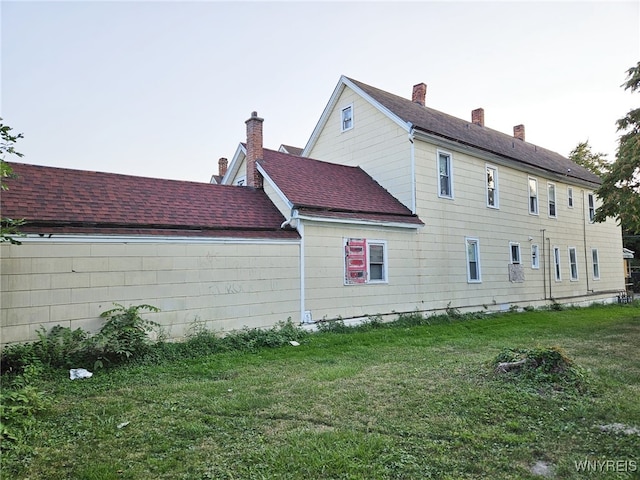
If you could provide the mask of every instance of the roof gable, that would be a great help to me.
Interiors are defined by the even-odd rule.
[[[192,182],[160,179],[14,163],[10,163],[17,178],[8,179],[7,184],[9,189],[2,194],[1,206],[4,217],[27,219],[27,224],[22,231],[39,233],[39,229],[91,232],[144,232],[156,234],[162,233],[174,235],[207,234],[218,236],[262,237],[293,238],[298,234],[280,228],[284,218],[271,202],[263,191],[248,188]]]
[[[413,101],[368,85],[354,79],[342,76],[305,149],[303,154],[308,154],[325,124],[330,113],[344,88],[349,87],[374,106],[391,120],[409,131],[413,128],[425,134],[470,147],[537,169],[542,169],[567,178],[596,185],[600,183],[600,178],[585,168],[576,164],[560,154],[492,129],[472,123],[419,104]]]
[[[318,215],[340,218],[397,222],[415,225],[423,225],[419,218],[381,186],[361,168],[331,163],[270,150],[264,148],[264,158],[258,163],[266,175],[294,208]]]

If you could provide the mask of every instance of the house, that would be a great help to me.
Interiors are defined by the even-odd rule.
[[[425,83],[416,84],[407,99],[343,76],[338,82],[304,150],[282,144],[276,151],[263,147],[263,120],[254,111],[246,123],[247,140],[239,144],[231,161],[220,159],[218,175],[208,184],[153,179],[12,164],[18,174],[2,197],[3,216],[27,219],[23,246],[2,245],[2,343],[31,339],[38,327],[58,324],[96,329],[99,314],[114,303],[149,303],[163,310],[155,317],[172,337],[182,337],[200,323],[219,330],[272,325],[288,318],[301,322],[414,312],[430,313],[448,309],[499,311],[515,306],[542,306],[553,302],[577,304],[614,300],[625,287],[620,228],[612,221],[593,223],[599,178],[558,154],[526,142],[522,124],[515,127],[513,136],[493,130],[484,125],[484,109],[474,109],[469,122],[427,107]]]

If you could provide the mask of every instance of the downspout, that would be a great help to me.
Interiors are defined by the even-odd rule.
[[[587,294],[593,291],[589,287],[589,265],[587,253],[586,225],[587,221],[587,212],[585,212],[585,191],[581,190],[583,203],[582,207],[583,211],[583,241],[585,261],[585,276],[586,280]]]
[[[415,129],[411,123],[409,123],[409,128],[410,126],[408,137],[410,144],[410,164],[411,186],[411,213],[416,214],[417,207],[416,192],[416,173],[415,154],[414,133]]]
[[[552,257],[553,255],[553,260],[555,265],[555,254],[552,255],[551,245],[550,238],[547,238],[548,243],[549,247],[549,299],[553,301],[552,290],[552,283],[551,278],[552,264],[551,266]]]
[[[298,217],[298,211],[292,208],[292,213],[290,218],[281,224],[281,229],[288,225],[294,226],[300,235],[299,252],[299,257],[300,299],[300,324],[306,323],[305,306],[305,247],[304,226],[302,221]]]
[[[545,229],[541,229],[542,235],[542,253],[543,275],[543,282],[544,300],[547,300],[546,285],[546,267],[545,246]]]

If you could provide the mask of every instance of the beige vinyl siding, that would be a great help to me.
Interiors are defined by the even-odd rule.
[[[384,314],[394,312],[413,311],[421,306],[419,273],[420,269],[415,260],[417,233],[411,229],[383,228],[371,228],[336,224],[305,222],[305,309],[311,311],[314,320],[356,317],[367,315]],[[386,242],[387,274],[387,282],[355,285],[345,285],[344,276],[344,238],[364,238],[369,241],[380,240]]]
[[[289,317],[298,320],[300,307],[299,272],[299,246],[297,242],[210,243],[206,244],[180,243],[68,243],[26,240],[21,246],[1,245],[2,285],[0,319],[2,331],[2,344],[37,339],[35,332],[41,325],[47,328],[58,325],[95,331],[101,326],[100,313],[111,308],[114,301],[125,305],[150,304],[162,309],[151,318],[160,323],[171,338],[182,338],[197,321],[216,331],[227,331],[245,326],[256,327],[270,326]]]
[[[352,166],[359,166],[407,207],[412,209],[411,147],[406,130],[391,122],[378,110],[347,87],[340,96],[323,129],[308,156],[320,160]],[[341,108],[353,104],[353,128],[341,133]]]
[[[555,283],[552,276],[551,295],[555,298],[577,297],[599,292],[623,289],[622,263],[621,259],[622,245],[619,229],[612,220],[602,224],[588,224],[587,189],[574,185],[574,209],[556,199],[557,218],[549,218],[546,212],[548,202],[546,185],[549,180],[556,184],[556,191],[566,191],[567,185],[553,179],[529,173],[504,165],[498,165],[500,209],[487,208],[486,203],[486,159],[477,158],[467,153],[436,146],[425,142],[418,142],[416,148],[417,195],[417,213],[427,225],[420,233],[423,244],[426,290],[431,301],[440,304],[449,298],[453,305],[504,305],[520,302],[534,302],[542,300],[549,295],[550,244],[561,248],[562,258],[563,281]],[[470,285],[465,282],[464,245],[465,235],[480,239],[482,283]],[[452,153],[454,200],[439,198],[437,194],[437,172],[436,153],[438,149]],[[524,279],[522,283],[510,282],[508,273],[509,242],[520,243]],[[539,187],[538,194],[539,207],[542,214],[535,216],[528,213],[528,176],[537,178]],[[592,248],[598,247],[600,255],[601,279],[596,283],[585,275]],[[568,246],[576,246],[579,281],[569,282]],[[530,246],[534,243],[539,245],[540,269],[531,269]]]

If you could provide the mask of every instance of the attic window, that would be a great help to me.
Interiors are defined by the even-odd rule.
[[[353,127],[353,105],[345,106],[341,111],[341,131],[343,132],[349,130]]]

